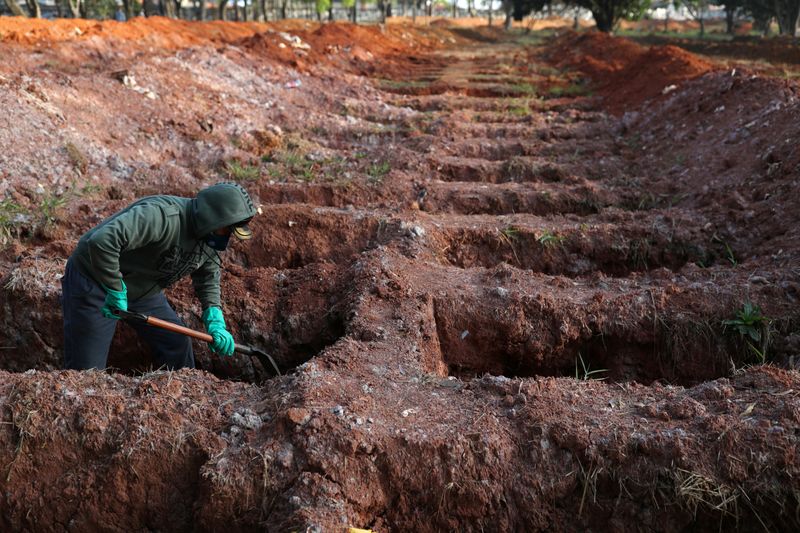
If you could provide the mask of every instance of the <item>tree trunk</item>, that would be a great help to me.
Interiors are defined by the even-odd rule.
[[[169,18],[176,18],[175,7],[175,3],[171,0],[162,0],[162,6],[164,9],[164,15]]]
[[[126,21],[131,19],[132,17],[133,19],[133,1],[131,0],[123,0],[123,11],[125,15]]]
[[[731,7],[725,6],[726,22],[726,33],[733,36],[735,28],[735,19],[736,7]]]
[[[267,19],[267,15],[266,0],[259,0],[260,8],[260,14],[259,21],[264,23]]]
[[[280,17],[283,21],[287,18],[287,12],[288,0],[282,0],[281,4],[280,5]]]
[[[206,18],[207,13],[206,0],[200,0],[199,20],[203,22]]]
[[[24,17],[25,13],[19,5],[16,0],[4,0],[7,6],[11,12],[13,16]]]
[[[591,11],[598,30],[605,33],[609,33],[613,30],[615,22],[614,11],[613,6],[608,5],[599,5]]]
[[[698,20],[700,27],[700,36],[701,38],[704,37],[705,31],[704,21],[704,17],[700,16],[698,19]]]
[[[417,0],[412,0],[412,23],[416,24],[417,10]]]
[[[782,35],[787,35],[792,37],[796,36],[797,30],[798,19],[800,15],[800,0],[774,0],[774,6],[775,18],[777,19],[779,27],[779,33]]]
[[[41,8],[38,0],[26,0],[31,19],[32,18],[41,18]]]
[[[452,7],[453,11],[452,16],[454,19],[457,18],[457,0],[453,0],[453,5]]]
[[[504,28],[505,30],[509,30],[512,26],[513,2],[512,0],[503,0],[503,8],[505,13]]]
[[[220,0],[218,5],[219,15],[219,19],[224,21],[225,19],[226,21],[226,11],[228,0]]]
[[[493,0],[489,0],[488,7],[488,26],[492,27],[493,21]]]
[[[153,0],[143,0],[143,12],[145,17],[153,16],[158,15],[158,10]]]
[[[68,0],[70,11],[72,18],[80,18],[80,14],[81,2],[80,0]]]
[[[239,8],[238,1],[234,0],[234,21],[239,21],[240,19]]]
[[[352,11],[352,22],[357,25],[357,16],[358,0],[355,0],[353,4]]]

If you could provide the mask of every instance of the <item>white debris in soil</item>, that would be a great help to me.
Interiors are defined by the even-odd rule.
[[[254,430],[260,428],[263,424],[261,417],[249,409],[246,408],[233,413],[230,420],[234,427]],[[234,433],[233,428],[231,428],[231,433]]]

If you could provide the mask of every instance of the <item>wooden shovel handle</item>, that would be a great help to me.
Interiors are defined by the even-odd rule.
[[[160,319],[152,316],[148,316],[146,322],[147,324],[191,337],[207,342],[213,342],[213,338],[211,335]]]

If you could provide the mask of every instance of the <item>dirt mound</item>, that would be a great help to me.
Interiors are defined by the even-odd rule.
[[[710,71],[714,68],[713,64],[675,46],[668,45],[661,47],[652,47],[645,53],[639,56],[623,69],[609,76],[601,92],[605,97],[606,104],[612,112],[619,113],[626,109],[670,91],[678,84],[697,77]]]
[[[382,27],[357,25],[350,23],[337,22],[323,25],[309,35],[309,40],[320,49],[335,46],[345,46],[360,47],[374,54],[385,55],[395,53],[401,53],[407,50],[407,45]]]
[[[300,71],[305,71],[310,64],[319,62],[319,54],[313,52],[310,46],[298,36],[282,32],[278,33],[270,29],[268,30],[245,38],[238,42],[238,45],[261,57],[271,59],[293,67]]]
[[[582,33],[578,33],[570,31],[557,38],[548,49],[547,53],[551,60],[559,67],[567,67],[579,69],[591,77],[599,80],[623,69],[646,52],[643,48],[629,40],[616,38],[605,33],[593,31]]]
[[[230,41],[242,38],[263,29],[267,25],[256,23],[239,23],[220,21],[213,21],[201,23],[155,16],[155,17],[136,17],[124,23],[109,20],[99,21],[80,19],[58,19],[52,20],[5,17],[0,18],[0,41],[8,41],[24,44],[47,43],[85,39],[96,36],[134,42],[171,49],[175,49],[213,41]]]
[[[611,112],[620,113],[627,108],[632,108],[671,89],[669,87],[694,78],[712,70],[713,64],[676,46],[660,46],[647,49],[629,40],[598,32],[579,34],[571,32],[556,41],[548,56],[560,67],[569,67],[577,69],[589,76],[595,84],[597,93],[604,97],[604,105]]]

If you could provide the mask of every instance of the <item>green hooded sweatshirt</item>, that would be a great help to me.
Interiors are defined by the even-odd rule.
[[[123,278],[127,287],[129,300],[134,300],[153,295],[190,273],[195,291],[204,309],[213,306],[221,307],[219,282],[220,273],[217,253],[203,239],[214,231],[250,219],[257,213],[250,197],[243,187],[235,183],[220,183],[200,191],[195,199],[163,195],[142,198],[121,211],[108,218],[82,236],[72,256],[83,273],[101,285],[114,290],[121,290]]]

